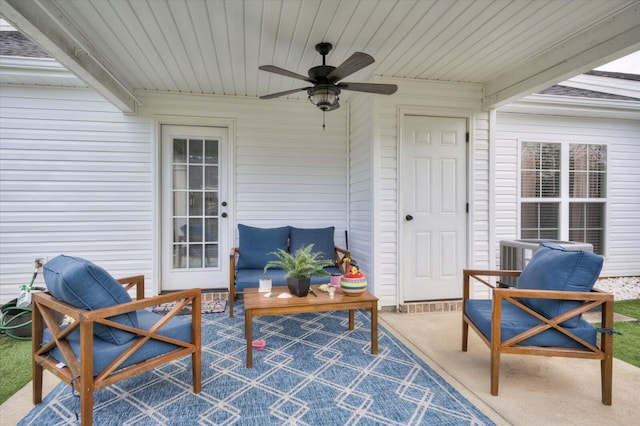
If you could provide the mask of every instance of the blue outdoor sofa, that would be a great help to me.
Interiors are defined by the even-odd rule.
[[[287,284],[286,273],[283,269],[264,269],[266,262],[277,259],[272,253],[281,249],[292,253],[313,243],[313,252],[321,252],[319,259],[329,259],[335,261],[335,265],[326,268],[328,273],[342,275],[350,266],[350,256],[349,251],[335,246],[334,241],[335,227],[305,229],[288,226],[273,228],[261,228],[238,224],[239,246],[232,249],[230,255],[229,294],[229,315],[233,317],[233,307],[236,296],[247,288],[258,288],[260,278],[267,277],[272,278],[272,286],[283,286]],[[311,284],[321,284],[329,282],[329,277],[324,278],[311,278]]]
[[[542,243],[523,271],[464,270],[463,295],[462,350],[467,352],[469,327],[474,330],[491,350],[491,395],[498,396],[500,358],[502,354],[515,354],[572,357],[599,360],[601,369],[601,384],[602,404],[612,405],[613,311],[613,295],[592,289],[602,269],[603,258],[590,252],[566,250],[558,244]],[[598,331],[592,324],[581,318],[581,314],[595,308],[601,309],[602,338],[598,339]],[[490,288],[492,299],[471,299],[470,282],[478,282]],[[506,277],[519,277],[516,288],[499,288],[493,285],[489,277]]]

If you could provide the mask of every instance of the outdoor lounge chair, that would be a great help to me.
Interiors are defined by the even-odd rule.
[[[91,425],[93,420],[93,393],[97,390],[191,354],[193,391],[198,394],[201,389],[201,289],[186,290],[144,299],[144,275],[115,280],[103,269],[84,259],[61,255],[44,265],[44,274],[48,292],[34,292],[32,302],[33,386],[33,404],[42,402],[42,381],[44,367],[72,387],[80,396],[81,425]],[[178,302],[171,311],[164,315],[159,315],[147,310],[153,306],[171,302]],[[191,303],[192,321],[184,321],[173,317]],[[71,322],[66,326],[59,326],[56,313],[65,315]],[[127,291],[136,287],[136,300],[132,301]]]
[[[592,289],[602,267],[602,258],[592,253],[583,251],[568,251],[555,244],[542,244],[522,272],[516,271],[464,270],[463,297],[462,351],[467,351],[469,325],[474,330],[491,350],[491,395],[498,396],[500,358],[502,354],[511,354],[555,356],[600,360],[602,404],[612,405],[613,311],[613,295]],[[602,308],[602,334],[599,344],[597,337],[598,330],[591,324],[581,318],[581,314],[598,307]],[[491,288],[493,300],[470,299],[471,278]],[[505,277],[519,277],[516,288],[498,288],[490,283],[487,277]]]

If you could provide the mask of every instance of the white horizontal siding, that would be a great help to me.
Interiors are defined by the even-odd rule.
[[[488,113],[477,113],[473,116],[471,145],[468,159],[470,179],[469,198],[471,216],[470,233],[468,237],[468,250],[469,256],[467,266],[475,268],[489,268],[493,266],[490,261],[490,243],[491,239],[490,216],[490,188],[491,184],[489,167],[490,163],[489,133],[490,129],[489,117]]]
[[[499,256],[498,242],[502,239],[513,239],[518,237],[517,198],[518,167],[517,150],[519,140],[606,144],[608,148],[608,194],[605,245],[605,260],[602,276],[640,275],[640,252],[638,246],[640,235],[640,170],[637,166],[640,162],[640,123],[636,120],[624,120],[526,114],[504,113],[499,112],[497,118],[496,153],[496,238],[495,257]]]
[[[262,227],[289,225],[305,228],[336,226],[336,244],[345,247],[344,232],[347,228],[347,106],[326,114],[326,129],[322,128],[323,113],[307,101],[275,100],[260,100],[249,98],[174,94],[142,91],[139,95],[143,103],[139,111],[141,115],[153,117],[167,125],[185,118],[199,119],[202,124],[208,120],[229,119],[235,122],[234,157],[234,189],[235,208],[232,214],[236,223]],[[237,228],[234,223],[234,238],[237,245]]]
[[[349,176],[349,247],[352,257],[367,276],[369,291],[380,297],[378,290],[379,274],[373,261],[373,248],[377,243],[378,238],[373,231],[374,208],[373,189],[373,169],[374,125],[373,106],[369,96],[354,96],[350,106]]]
[[[33,271],[33,261],[36,256],[50,259],[61,253],[85,257],[101,265],[115,276],[145,274],[148,278],[147,287],[152,288],[153,207],[152,200],[153,170],[150,137],[151,133],[150,120],[125,115],[90,90],[2,86],[0,94],[0,266],[1,297],[3,302],[16,296],[20,284],[27,283]],[[35,283],[42,285],[41,275]]]

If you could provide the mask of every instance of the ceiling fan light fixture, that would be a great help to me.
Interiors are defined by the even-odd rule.
[[[340,89],[334,85],[326,84],[319,84],[307,90],[310,102],[318,107],[321,111],[328,111],[332,110],[339,100]]]

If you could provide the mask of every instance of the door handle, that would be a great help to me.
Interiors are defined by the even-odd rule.
[[[413,216],[411,215],[406,215],[405,218],[408,222],[409,221],[413,220]]]
[[[227,217],[227,213],[225,212],[224,211],[221,215],[222,218],[226,218]]]

